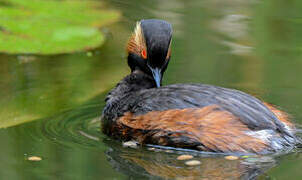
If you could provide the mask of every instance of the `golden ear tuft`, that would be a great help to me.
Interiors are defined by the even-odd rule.
[[[139,21],[136,25],[134,32],[130,38],[128,42],[127,48],[127,52],[130,53],[134,53],[146,59],[147,55],[146,48],[145,40],[144,39],[143,34],[140,23]],[[143,50],[145,50],[144,54],[146,54],[143,57]]]
[[[167,54],[166,59],[169,59],[171,55],[171,48],[169,48]]]
[[[169,59],[171,55],[171,49],[172,39],[171,39],[168,50],[167,54],[166,59]]]
[[[142,39],[143,39],[142,35],[142,31],[140,22],[137,22],[134,32],[136,45],[137,44],[138,44],[142,43]]]

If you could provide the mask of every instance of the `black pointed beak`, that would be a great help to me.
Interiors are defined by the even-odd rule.
[[[161,83],[161,77],[162,79],[161,75],[162,77],[161,73],[161,69],[157,68],[151,68],[150,66],[151,71],[157,87],[160,87]]]

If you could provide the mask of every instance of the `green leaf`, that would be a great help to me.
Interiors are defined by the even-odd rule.
[[[85,1],[69,0],[65,1],[45,0],[6,0],[0,4],[0,52],[12,54],[55,54],[68,53],[90,49],[98,47],[104,42],[104,36],[98,29],[102,26],[115,21],[119,18],[119,12],[99,9],[102,4],[94,1]]]

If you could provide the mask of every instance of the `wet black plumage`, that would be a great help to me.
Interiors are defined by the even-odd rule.
[[[272,152],[281,150],[285,148],[292,148],[297,142],[294,126],[290,123],[281,121],[277,116],[268,106],[258,99],[241,91],[203,84],[176,84],[158,87],[161,82],[162,77],[170,58],[169,54],[172,31],[171,25],[165,21],[157,20],[143,20],[138,25],[134,39],[130,39],[130,43],[134,43],[134,49],[128,49],[128,63],[131,69],[132,73],[119,82],[115,88],[109,93],[106,99],[106,105],[103,111],[103,132],[109,135],[125,140],[134,139],[143,142],[147,137],[150,144],[150,138],[146,136],[159,136],[162,134],[164,140],[170,141],[168,145],[171,145],[171,138],[164,133],[159,132],[166,132],[170,122],[175,120],[164,117],[160,121],[167,124],[150,135],[142,128],[137,134],[133,125],[127,124],[119,120],[127,113],[131,113],[132,118],[128,122],[141,123],[134,117],[143,116],[151,112],[162,112],[171,110],[194,109],[200,109],[215,105],[219,107],[219,111],[233,116],[232,122],[238,121],[248,128],[242,131],[246,132],[247,136],[256,136],[252,133],[262,133],[267,136],[262,138],[265,147],[262,152],[253,152],[255,153]],[[221,147],[209,148],[212,151],[225,151],[224,149],[239,151],[248,152],[252,150],[241,147],[223,147],[229,145],[225,143]],[[143,124],[137,127],[162,127],[159,125],[155,125],[158,121],[149,122],[146,120],[150,125]],[[188,138],[200,140],[200,145],[204,145],[203,140],[204,136],[193,135]],[[146,49],[148,55],[147,59],[143,59],[137,52]],[[197,120],[201,125],[204,120],[202,115],[194,114]],[[143,38],[143,44],[137,44],[137,38]],[[190,129],[179,136],[186,137],[186,133],[190,134]],[[126,139],[121,136],[128,134]],[[232,143],[232,137],[227,137]],[[191,130],[196,133],[196,128]],[[175,147],[182,147],[176,144]],[[220,129],[222,132],[226,129]],[[157,140],[153,142],[158,144]]]

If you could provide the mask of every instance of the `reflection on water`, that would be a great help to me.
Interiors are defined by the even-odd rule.
[[[195,154],[195,160],[201,161],[201,165],[191,167],[184,164],[184,161],[175,160],[179,154],[172,151],[162,151],[152,152],[145,150],[141,150],[122,148],[118,145],[114,146],[110,143],[111,149],[106,152],[113,167],[118,170],[130,176],[135,177],[153,178],[154,177],[168,179],[253,179],[257,177],[267,170],[275,165],[275,160],[271,157],[252,157],[240,160],[225,160],[222,156]],[[181,154],[185,152],[177,152]]]
[[[128,72],[124,46],[137,20],[145,18],[161,18],[172,22],[174,29],[172,59],[164,79],[165,84],[185,82],[200,82],[234,88],[246,91],[280,107],[292,115],[294,121],[301,124],[302,91],[301,78],[302,17],[302,5],[300,1],[269,0],[265,1],[251,0],[246,1],[240,0],[223,1],[219,0],[194,0],[190,1],[172,0],[162,1],[158,0],[138,1],[105,0],[108,6],[121,11],[124,19],[102,31],[107,32],[108,42],[96,51],[47,57],[0,55],[0,127],[6,127],[25,122],[31,122],[0,130],[1,149],[0,160],[0,179],[199,179],[252,179],[257,178],[300,179],[301,175],[302,157],[300,151],[284,155],[242,158],[234,161],[226,160],[222,155],[216,156],[205,154],[192,154],[202,162],[200,166],[189,167],[175,158],[185,152],[160,150],[151,151],[144,147],[136,149],[123,148],[120,142],[115,141],[101,134],[99,118],[103,107],[103,101],[109,89]],[[31,155],[43,157],[41,162],[32,162],[25,160]]]
[[[268,169],[276,165],[275,158],[268,156],[259,157],[253,156],[245,157],[239,160],[226,160],[223,155],[203,154],[196,152],[180,151],[163,149],[159,149],[140,147],[136,149],[124,148],[121,143],[108,138],[102,135],[100,131],[99,111],[101,107],[98,102],[100,98],[104,98],[104,94],[89,101],[85,104],[77,108],[59,114],[53,117],[9,129],[7,133],[16,138],[20,138],[23,140],[17,143],[13,146],[19,157],[22,156],[22,151],[26,152],[23,156],[22,161],[19,161],[17,165],[24,168],[18,172],[27,179],[32,178],[43,178],[52,179],[57,177],[85,179],[121,177],[125,176],[142,179],[197,179],[201,178],[210,179],[235,179],[248,178],[252,179],[260,175]],[[195,159],[201,161],[201,165],[191,167],[184,164],[184,161],[176,160],[177,156],[184,153],[194,155]],[[32,162],[26,161],[26,158],[33,155],[43,157],[42,162]],[[3,162],[8,162],[16,155],[15,153],[10,156],[2,157]],[[37,172],[34,175],[28,172]],[[112,170],[108,169],[109,163]],[[39,168],[34,170],[35,165]],[[89,176],[85,173],[89,172]]]

